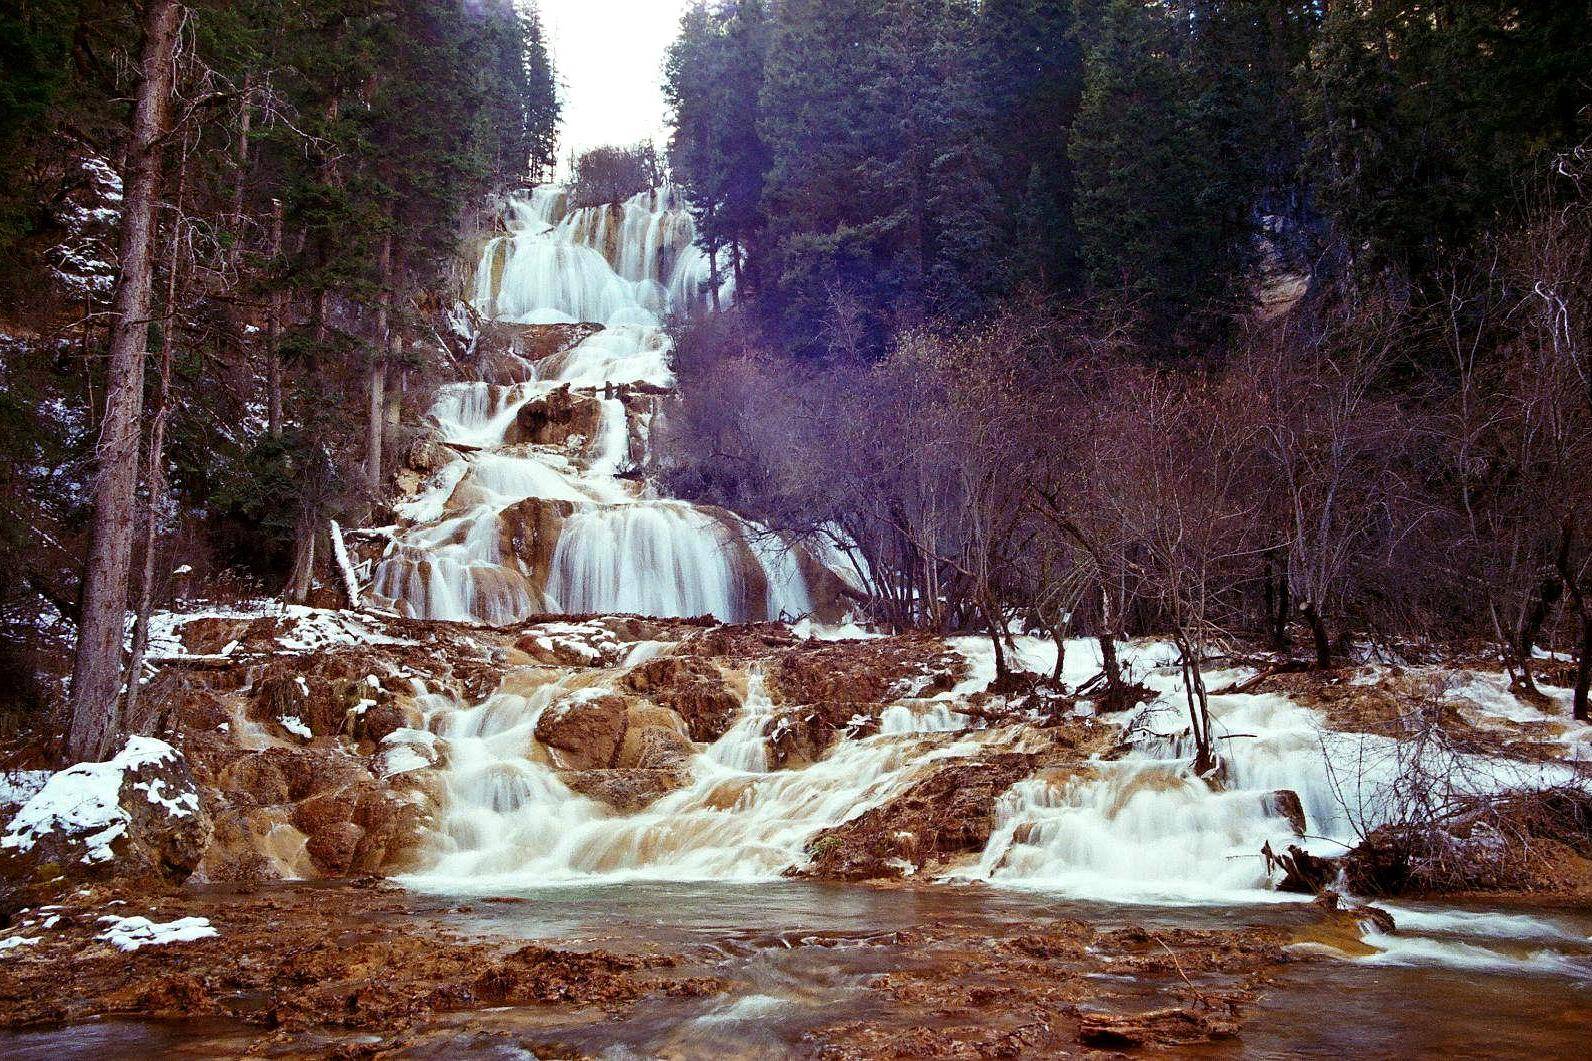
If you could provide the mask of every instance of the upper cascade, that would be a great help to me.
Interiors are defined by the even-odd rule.
[[[548,185],[510,197],[506,209],[507,233],[487,243],[475,276],[475,304],[482,315],[492,320],[528,324],[589,322],[610,325],[659,325],[665,316],[703,306],[711,272],[709,258],[695,243],[695,223],[670,186],[636,194],[624,202],[568,209],[569,192],[560,186]]]
[[[552,613],[633,613],[664,617],[708,615],[734,622],[798,617],[834,609],[840,582],[808,552],[727,511],[664,497],[637,473],[650,450],[652,425],[675,386],[664,317],[699,307],[708,269],[689,215],[668,188],[638,194],[624,203],[567,210],[565,190],[548,185],[509,199],[505,213],[507,233],[486,243],[476,273],[474,307],[506,346],[489,372],[497,381],[460,382],[441,387],[429,416],[434,432],[422,463],[430,476],[394,506],[400,521],[375,573],[375,590],[415,617],[507,623]]]

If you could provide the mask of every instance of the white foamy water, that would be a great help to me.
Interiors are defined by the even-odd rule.
[[[555,756],[533,739],[541,713],[602,690],[569,688],[568,679],[545,686],[528,696],[499,693],[473,708],[442,710],[439,727],[447,744],[446,799],[434,866],[412,880],[426,888],[469,891],[562,882],[638,879],[689,880],[753,880],[777,878],[785,868],[806,861],[805,846],[821,830],[838,825],[903,792],[936,761],[963,757],[1020,740],[1017,730],[937,733],[926,730],[842,741],[819,762],[797,769],[770,771],[767,744],[773,709],[754,674],[743,715],[718,741],[706,746],[688,762],[689,783],[634,814],[623,814],[571,790],[559,779]]]

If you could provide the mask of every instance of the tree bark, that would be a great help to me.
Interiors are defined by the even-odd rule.
[[[1580,611],[1580,624],[1581,632],[1579,657],[1572,700],[1574,719],[1585,722],[1592,722],[1592,612],[1583,606]]]
[[[373,497],[379,496],[382,482],[383,438],[385,431],[385,414],[386,359],[391,341],[391,312],[393,279],[392,258],[392,237],[390,233],[384,237],[379,259],[382,278],[382,290],[379,297],[376,321],[377,343],[370,369],[369,388],[367,455],[366,470],[368,489]]]
[[[133,513],[141,436],[144,361],[148,343],[154,213],[159,191],[164,138],[169,124],[174,55],[180,10],[177,0],[148,0],[144,8],[141,74],[127,150],[127,179],[120,242],[120,268],[114,300],[105,413],[97,449],[98,467],[83,589],[83,616],[74,664],[67,752],[78,761],[104,758],[117,728],[116,710],[120,685],[133,535]]]
[[[1317,669],[1325,670],[1331,668],[1331,650],[1330,641],[1324,620],[1313,602],[1307,601],[1300,605],[1300,614],[1305,620],[1312,634],[1315,653],[1315,661]]]
[[[1102,581],[1100,589],[1102,610],[1101,629],[1097,639],[1101,650],[1102,660],[1102,670],[1106,679],[1108,704],[1117,704],[1124,692],[1124,683],[1116,646],[1116,621],[1109,588]]]
[[[1583,589],[1579,574],[1571,563],[1571,531],[1566,527],[1557,560],[1558,569],[1579,621],[1580,631],[1579,657],[1572,699],[1572,714],[1574,719],[1581,721],[1592,721],[1592,605]]]
[[[268,435],[277,439],[282,434],[283,408],[283,386],[280,348],[283,310],[283,296],[280,289],[281,277],[274,277],[267,318],[267,387],[268,391],[267,410]],[[283,204],[281,200],[272,200],[271,253],[274,271],[281,253],[283,229]]]
[[[232,218],[235,231],[235,251],[241,252],[242,242],[242,228],[250,148],[251,118],[252,70],[245,73],[240,100],[240,110],[235,164],[234,185],[232,191]]]
[[[149,624],[153,604],[159,513],[162,506],[165,485],[164,440],[170,405],[172,359],[181,256],[187,169],[186,148],[178,167],[174,217],[172,222],[159,363],[159,380],[156,411],[151,426],[145,477],[145,497],[142,514],[143,534],[143,555],[127,680],[123,718],[128,726],[137,726],[137,710],[141,689],[141,672],[149,641]]]
[[[301,515],[296,528],[294,560],[286,590],[287,599],[295,603],[304,603],[313,589],[316,552],[317,525],[313,519]]]

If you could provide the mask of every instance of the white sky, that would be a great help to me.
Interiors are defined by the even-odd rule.
[[[661,89],[662,67],[666,50],[675,37],[681,15],[691,0],[537,0],[557,74],[562,84],[563,120],[560,141],[561,166],[571,152],[604,144],[634,142],[663,136],[665,112]]]

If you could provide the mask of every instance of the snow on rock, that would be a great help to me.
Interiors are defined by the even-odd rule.
[[[201,806],[197,785],[181,754],[167,742],[143,736],[131,736],[120,753],[108,761],[78,764],[49,776],[40,789],[13,815],[0,839],[0,856],[8,861],[21,860],[25,876],[45,880],[88,873],[103,867],[114,873],[174,875],[180,879],[196,864],[209,830],[209,820]]]
[[[8,825],[0,847],[29,851],[43,835],[53,832],[84,836],[87,850],[83,861],[98,862],[112,859],[111,842],[123,834],[131,815],[120,805],[119,796],[125,773],[147,766],[157,766],[176,758],[178,753],[168,743],[134,735],[120,754],[107,762],[77,764],[50,777],[38,794],[26,803]],[[192,793],[193,807],[178,811],[184,815],[197,808],[197,793]]]
[[[383,738],[378,772],[384,778],[436,766],[440,756],[436,735],[428,731],[405,727],[395,730]]]
[[[293,734],[307,740],[314,738],[310,727],[299,717],[290,715],[281,717],[280,722],[284,729]]]
[[[28,801],[40,791],[51,776],[49,771],[29,771],[12,771],[0,773],[0,808],[13,807],[18,806]]]
[[[187,917],[164,923],[158,923],[141,916],[126,917],[102,916],[99,920],[108,927],[95,938],[109,943],[127,953],[141,947],[191,941],[220,935],[205,917]]]

